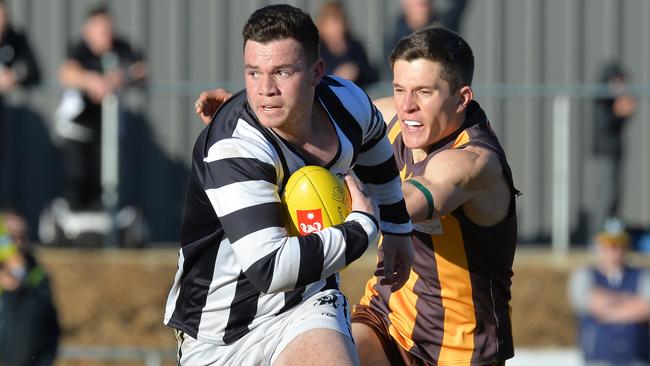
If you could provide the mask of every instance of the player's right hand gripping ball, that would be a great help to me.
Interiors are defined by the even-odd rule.
[[[318,166],[305,166],[293,173],[288,180],[282,197],[282,201],[288,223],[287,228],[289,236],[303,236],[343,222],[351,211],[351,200],[349,191],[344,181],[326,169]]]

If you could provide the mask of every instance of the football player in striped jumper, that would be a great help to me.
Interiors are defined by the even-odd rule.
[[[409,236],[412,228],[401,189],[400,179],[383,118],[365,93],[349,81],[324,75],[324,65],[318,54],[318,31],[308,14],[290,5],[271,5],[255,11],[243,28],[245,90],[234,95],[223,105],[197,139],[185,204],[177,273],[166,304],[165,324],[175,329],[178,346],[178,364],[183,365],[243,365],[276,364],[353,365],[359,362],[351,334],[348,302],[339,289],[338,272],[357,258],[383,234],[384,262],[380,264],[380,282],[396,291],[407,281],[413,254]],[[289,237],[285,227],[280,198],[289,176],[304,165],[319,165],[346,179],[352,195],[352,211],[342,224],[300,237]],[[362,184],[347,174],[352,169]]]

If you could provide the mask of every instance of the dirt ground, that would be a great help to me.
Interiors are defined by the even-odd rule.
[[[176,268],[177,253],[175,249],[118,250],[76,249],[55,249],[39,249],[37,256],[51,276],[63,331],[62,344],[66,346],[102,346],[143,347],[161,349],[172,349],[175,345],[172,332],[162,324],[165,302]],[[568,272],[580,264],[588,262],[588,253],[572,254],[568,259],[556,260],[546,251],[519,249],[515,263],[513,285],[512,318],[516,346],[536,347],[549,346],[573,346],[575,337],[574,320],[567,302],[566,281]],[[342,274],[343,290],[353,302],[357,301],[374,264],[374,256],[371,252]],[[122,361],[115,363],[90,363],[86,361],[60,360],[56,366],[97,365],[139,365]]]

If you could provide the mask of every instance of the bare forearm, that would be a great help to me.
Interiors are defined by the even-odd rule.
[[[59,79],[62,85],[69,87],[81,89],[85,90],[88,89],[89,80],[93,78],[97,78],[101,76],[94,72],[88,71],[82,68],[78,63],[71,61],[67,61],[61,68],[59,75]]]
[[[627,323],[643,321],[650,319],[650,303],[646,300],[638,296],[626,294],[617,293],[603,289],[592,289],[589,295],[589,312],[598,319],[604,322],[621,323]]]
[[[634,323],[648,321],[650,318],[650,304],[646,300],[636,296],[626,296],[626,298],[621,301],[619,301],[617,305],[612,307],[605,317],[604,316],[603,321],[617,323]]]

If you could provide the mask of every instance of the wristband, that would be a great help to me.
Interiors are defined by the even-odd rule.
[[[426,220],[428,220],[432,218],[434,214],[434,202],[433,197],[431,193],[424,185],[417,181],[413,179],[409,179],[404,181],[404,182],[409,183],[419,190],[425,197],[427,202],[428,207],[428,211],[427,215]]]

